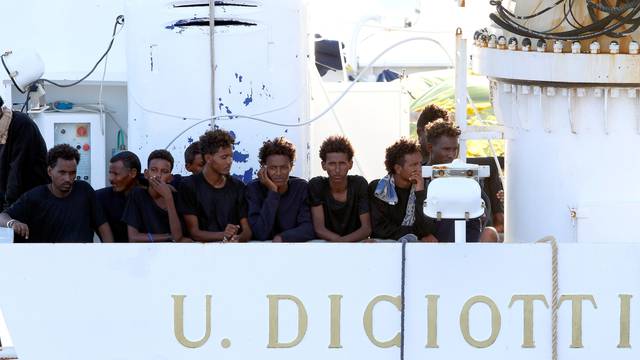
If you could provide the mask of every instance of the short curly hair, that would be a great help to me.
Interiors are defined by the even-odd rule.
[[[80,155],[77,149],[73,147],[68,144],[58,144],[49,150],[47,154],[47,165],[51,168],[55,167],[58,159],[69,160],[75,160],[77,165],[80,161]]]
[[[234,138],[230,132],[222,129],[217,129],[213,130],[209,130],[199,137],[200,149],[202,155],[208,154],[212,155],[216,153],[222,148],[230,147],[233,148]]]
[[[443,108],[439,106],[434,104],[430,104],[422,111],[417,121],[417,125],[416,130],[418,134],[420,134],[425,131],[425,126],[430,123],[438,119],[450,120],[449,113]]]
[[[385,161],[385,165],[386,169],[389,174],[395,174],[395,170],[394,167],[396,164],[400,165],[404,165],[404,159],[405,155],[417,153],[420,154],[420,146],[416,141],[402,138],[386,149]]]
[[[266,165],[267,158],[272,155],[283,155],[289,157],[291,163],[293,163],[295,159],[295,145],[283,137],[278,137],[271,140],[264,141],[262,146],[259,151],[259,160],[261,165]]]
[[[453,137],[457,138],[461,135],[461,131],[459,127],[452,121],[443,119],[438,119],[430,123],[425,126],[425,132],[428,143],[432,144],[438,139],[443,136],[449,137]]]
[[[170,164],[171,170],[173,170],[174,163],[174,159],[171,153],[168,151],[164,149],[158,149],[160,150],[155,150],[150,153],[148,157],[147,166],[148,167],[152,160],[156,159],[160,159],[168,161]]]
[[[322,161],[326,161],[327,153],[342,153],[346,154],[348,159],[351,161],[354,155],[354,151],[352,146],[350,142],[347,137],[341,136],[331,136],[324,140],[320,147],[319,154]]]

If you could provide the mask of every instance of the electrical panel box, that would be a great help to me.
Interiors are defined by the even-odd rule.
[[[82,180],[90,183],[95,190],[105,187],[106,179],[106,164],[104,122],[104,116],[98,113],[78,112],[68,113],[56,112],[35,114],[34,119],[42,134],[49,149],[56,145],[66,143],[77,149],[80,154],[80,160],[77,170],[77,180]]]

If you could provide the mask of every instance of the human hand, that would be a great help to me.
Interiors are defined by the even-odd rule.
[[[425,236],[420,239],[421,242],[433,243],[437,243],[438,241],[438,239],[432,234],[428,234],[430,235]]]
[[[19,221],[15,221],[12,225],[11,227],[15,233],[27,239],[29,238],[29,230],[28,225]]]
[[[412,183],[416,185],[416,191],[420,191],[424,190],[424,178],[422,177],[422,173],[421,169],[413,172],[411,174],[409,178]]]
[[[223,241],[224,242],[232,241],[233,237],[236,236],[237,233],[240,227],[239,225],[229,224],[225,228],[224,232]]]
[[[273,238],[272,242],[277,243],[282,243],[283,241],[282,237],[279,235],[277,235]]]
[[[270,179],[267,172],[266,167],[263,166],[258,172],[258,177],[262,185],[263,184],[268,189],[272,191],[277,192],[277,187],[274,182]]]
[[[149,178],[149,182],[150,186],[164,198],[167,199],[172,198],[172,190],[170,186],[162,181],[159,177],[153,177]]]

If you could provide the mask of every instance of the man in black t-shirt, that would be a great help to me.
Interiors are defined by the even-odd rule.
[[[121,221],[127,199],[132,190],[139,185],[138,177],[141,173],[141,165],[138,156],[132,152],[128,151],[123,151],[111,157],[109,168],[109,180],[112,186],[101,189],[96,191],[98,202],[101,206],[111,228],[115,242],[128,242],[127,224]]]
[[[434,221],[423,214],[423,205],[426,198],[425,183],[422,173],[420,146],[414,141],[402,139],[386,149],[385,165],[388,175],[381,179],[373,181],[369,186],[373,232],[372,237],[379,239],[392,239],[397,240],[409,234],[415,235],[421,242],[438,242],[433,235],[435,227]]]
[[[356,242],[368,238],[371,233],[371,223],[369,211],[369,201],[367,193],[367,181],[361,176],[347,174],[353,165],[354,151],[348,139],[341,136],[333,136],[326,139],[322,144],[319,151],[323,169],[327,172],[328,177],[317,176],[309,181],[309,195],[313,225],[317,238],[333,242]]]
[[[206,163],[200,173],[185,178],[180,188],[181,209],[189,234],[193,240],[203,242],[223,241],[240,242],[245,242],[251,239],[252,233],[247,217],[247,208],[244,195],[245,184],[229,175],[233,161],[233,146],[234,140],[230,133],[222,129],[211,130],[199,137],[200,147]]]
[[[0,224],[5,227],[13,229],[16,234],[24,238],[26,242],[36,242],[40,243],[49,242],[55,243],[92,242],[94,231],[99,234],[103,242],[113,242],[111,230],[96,199],[95,192],[88,183],[80,180],[76,181],[77,165],[80,159],[78,151],[67,144],[61,144],[53,147],[47,154],[48,173],[51,179],[51,184],[39,186],[25,193],[8,209],[0,214]]]
[[[148,189],[138,187],[132,190],[122,216],[122,221],[128,225],[128,237],[130,242],[155,242],[178,241],[190,241],[183,237],[183,228],[178,213],[176,204],[177,195],[175,189],[170,185],[174,161],[172,155],[166,150],[155,150],[150,153],[144,175],[149,183]]]

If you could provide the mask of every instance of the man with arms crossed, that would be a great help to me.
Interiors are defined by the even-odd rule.
[[[333,136],[326,139],[322,144],[319,151],[323,169],[327,172],[328,177],[317,176],[309,181],[309,192],[312,218],[315,232],[317,238],[333,242],[357,242],[368,238],[371,233],[371,224],[369,210],[369,201],[367,191],[368,182],[361,176],[347,174],[353,165],[354,151],[348,139],[341,136]]]

